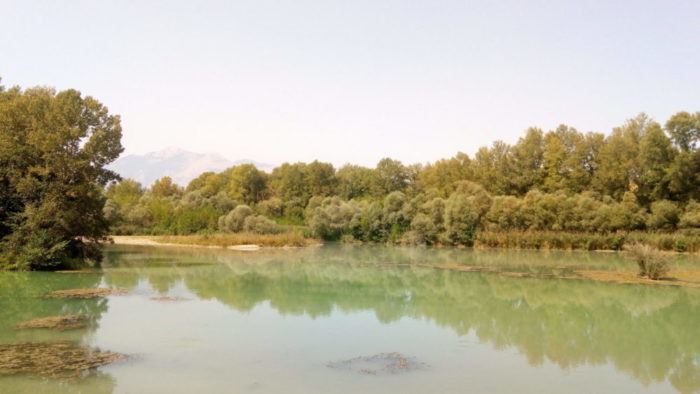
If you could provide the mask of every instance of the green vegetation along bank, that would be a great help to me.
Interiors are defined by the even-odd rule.
[[[165,177],[146,187],[131,179],[122,179],[104,167],[122,153],[120,120],[94,99],[72,90],[57,93],[50,88],[0,88],[0,220],[0,267],[7,269],[56,269],[89,260],[100,261],[99,243],[109,234],[136,235],[278,234],[277,239],[300,236],[342,241],[492,247],[620,250],[628,241],[648,243],[664,250],[695,252],[700,250],[700,158],[700,113],[677,112],[662,125],[641,113],[607,135],[593,132],[583,133],[565,124],[548,132],[532,127],[513,145],[498,140],[490,147],[481,147],[473,157],[463,153],[433,163],[408,165],[385,157],[373,168],[347,164],[338,169],[328,162],[284,163],[268,174],[249,164],[235,166],[219,173],[205,172],[184,187]]]

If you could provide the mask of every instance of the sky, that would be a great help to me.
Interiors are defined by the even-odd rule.
[[[608,132],[642,111],[662,123],[676,111],[700,111],[700,0],[624,1],[408,1],[357,0],[347,1],[172,1],[56,1],[0,0],[0,77],[4,86],[52,86],[59,90],[74,88],[101,101],[122,118],[124,154],[140,154],[173,146],[197,152],[216,152],[232,160],[249,159],[271,164],[316,160],[372,166],[381,158],[390,157],[408,163],[423,163],[453,156],[459,151],[470,154],[498,139],[512,144],[532,125],[549,131],[564,123],[583,131]]]

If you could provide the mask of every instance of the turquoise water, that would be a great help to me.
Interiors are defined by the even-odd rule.
[[[127,361],[103,367],[80,379],[69,381],[22,376],[0,377],[0,392],[170,393],[209,392],[300,393],[371,392],[424,393],[496,392],[575,393],[700,392],[700,289],[610,284],[579,280],[505,276],[488,272],[467,272],[433,268],[428,265],[471,265],[527,274],[531,276],[568,275],[576,269],[635,269],[616,253],[469,250],[371,246],[329,245],[320,248],[239,252],[220,250],[110,246],[102,272],[81,274],[0,272],[0,342],[28,342],[67,340],[133,356]],[[40,329],[14,330],[15,324],[32,318],[67,314],[89,314],[94,317],[88,328],[61,332]],[[129,295],[87,300],[44,299],[39,297],[54,290],[93,287],[131,288]],[[377,375],[355,368],[330,368],[351,359],[395,352],[409,360],[409,369],[382,371],[382,362],[366,362]],[[679,256],[674,264],[682,268],[700,267],[697,257]],[[154,300],[167,295],[175,301]]]

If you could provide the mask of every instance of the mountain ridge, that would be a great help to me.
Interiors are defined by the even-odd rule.
[[[131,178],[141,183],[144,187],[148,187],[156,180],[165,176],[170,176],[177,185],[185,186],[192,180],[204,172],[209,171],[219,172],[236,165],[245,164],[252,164],[262,171],[270,172],[274,166],[269,164],[258,162],[248,159],[230,160],[217,153],[198,153],[175,147],[169,147],[158,151],[141,154],[132,154],[121,157],[107,167],[114,171],[124,178]]]

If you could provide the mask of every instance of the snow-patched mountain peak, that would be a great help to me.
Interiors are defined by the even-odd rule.
[[[218,172],[235,165],[250,163],[254,164],[258,169],[271,172],[272,166],[264,163],[260,163],[245,159],[234,161],[229,160],[216,153],[198,153],[187,151],[177,147],[169,147],[160,151],[147,153],[142,155],[131,155],[123,156],[108,167],[119,174],[124,178],[131,178],[141,183],[144,187],[148,187],[156,180],[164,176],[170,176],[174,182],[185,187],[190,181],[206,171]]]

